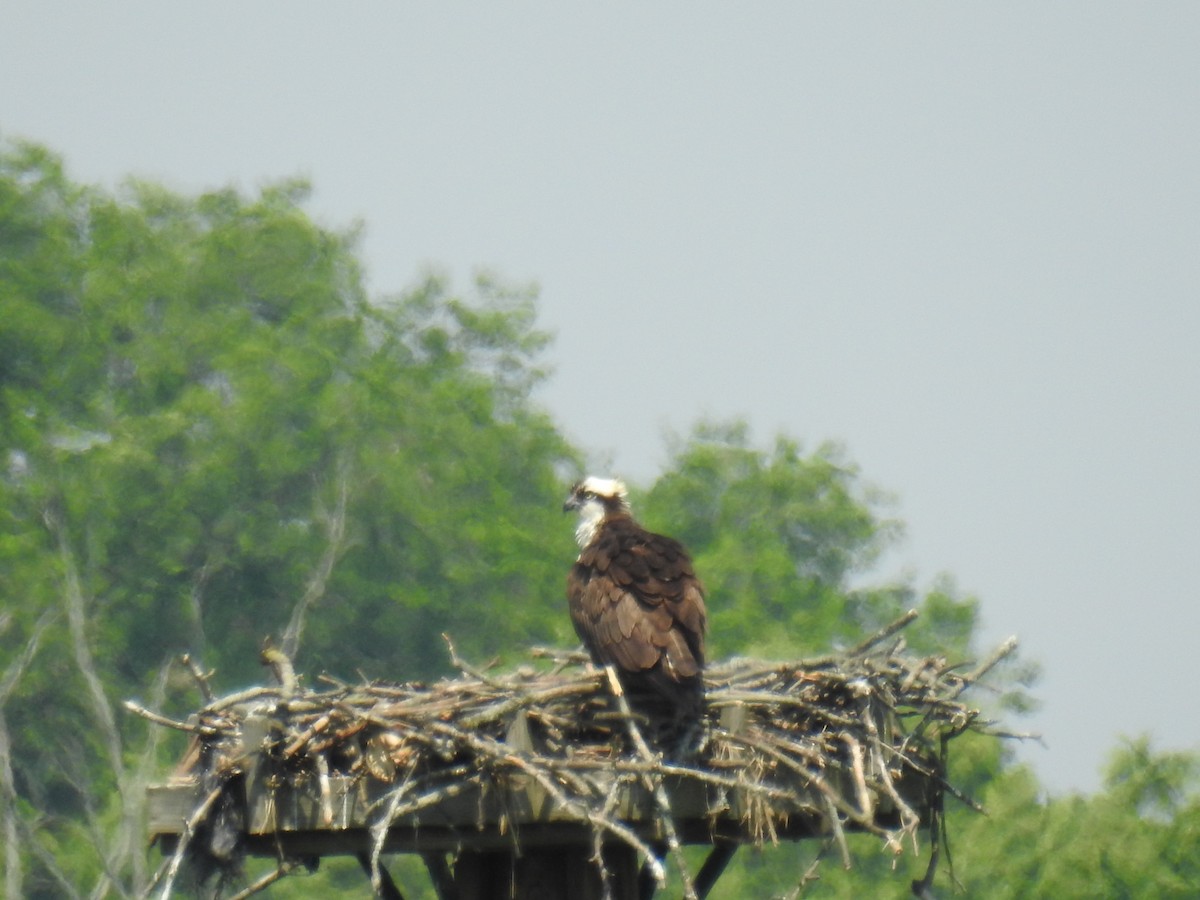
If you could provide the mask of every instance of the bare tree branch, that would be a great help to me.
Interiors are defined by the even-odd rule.
[[[119,773],[122,769],[122,744],[113,709],[105,693],[87,638],[86,601],[80,581],[74,554],[70,547],[65,529],[57,517],[48,511],[43,515],[47,526],[57,541],[63,572],[63,598],[66,608],[70,638],[75,661],[86,686],[93,716],[99,726],[112,770]]]
[[[58,618],[59,610],[51,608],[43,612],[36,623],[31,634],[19,656],[8,666],[0,680],[0,709],[4,706],[20,678],[31,662],[36,654],[44,631]]]
[[[3,835],[5,848],[4,869],[5,896],[14,898],[22,895],[23,876],[21,863],[17,800],[12,762],[11,741],[3,709],[22,676],[36,655],[44,632],[58,616],[59,610],[52,608],[43,611],[18,657],[10,663],[0,678],[0,831]],[[6,627],[12,617],[6,616],[3,623]]]
[[[163,733],[160,729],[149,729],[145,745],[136,766],[126,773],[123,800],[123,815],[114,844],[117,849],[117,859],[128,858],[132,889],[136,894],[147,881],[145,854],[141,851],[142,836],[145,830],[147,796],[146,789],[152,778],[158,749]],[[169,658],[160,668],[151,692],[151,705],[161,706],[164,701],[172,662]]]
[[[303,634],[307,612],[324,594],[335,564],[345,550],[346,521],[350,479],[349,464],[344,461],[338,465],[337,501],[333,511],[324,513],[322,517],[327,539],[325,548],[316,568],[310,577],[304,593],[293,609],[289,623],[283,635],[281,650],[290,659],[295,659]]]
[[[19,819],[18,827],[26,844],[44,868],[46,872],[56,883],[63,896],[72,900],[82,900],[82,896],[73,882],[62,869],[53,855],[37,839],[33,825]]]
[[[114,890],[127,897],[131,888],[124,883],[127,876],[135,888],[146,881],[145,859],[138,842],[144,826],[145,787],[149,779],[154,750],[159,740],[158,731],[151,734],[138,766],[132,770],[125,768],[124,743],[117,723],[115,711],[106,694],[87,636],[87,600],[80,580],[75,557],[62,523],[48,511],[45,518],[47,526],[57,542],[63,573],[63,598],[66,609],[69,636],[75,662],[86,687],[86,695],[104,747],[116,787],[122,813],[116,829],[99,827],[95,811],[89,811],[89,820],[95,836],[96,849],[103,863],[103,871],[92,891],[92,896],[99,898]],[[152,692],[155,705],[162,705],[169,668],[165,665],[161,668]],[[87,786],[79,785],[80,794],[90,798]]]
[[[188,608],[192,631],[192,651],[196,653],[204,653],[206,649],[206,636],[203,624],[203,595],[209,579],[212,573],[212,558],[206,560],[193,577],[188,595]]]
[[[203,671],[193,656],[186,653],[180,657],[181,664],[185,666],[196,682],[205,703],[210,702],[215,698],[208,680],[212,673]]]
[[[22,896],[22,873],[15,787],[12,766],[11,742],[2,704],[0,704],[0,829],[5,847],[4,868],[4,896],[14,898]]]
[[[219,798],[224,788],[224,784],[219,784],[209,792],[184,824],[183,832],[179,839],[174,853],[163,875],[162,888],[159,896],[164,900],[170,896],[181,866],[186,856],[187,847],[198,826],[206,817],[210,808]],[[155,883],[151,882],[149,889],[153,889]]]
[[[212,736],[216,734],[215,730],[209,726],[198,725],[187,722],[178,721],[154,712],[131,700],[127,700],[122,704],[127,711],[152,723],[173,729],[196,734]]]
[[[273,884],[287,876],[296,868],[296,864],[286,863],[281,863],[274,871],[269,872],[241,891],[229,897],[228,900],[246,900],[250,897],[265,890]]]

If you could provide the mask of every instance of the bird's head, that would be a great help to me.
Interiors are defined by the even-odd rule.
[[[579,523],[576,529],[576,539],[582,549],[591,542],[604,518],[615,513],[629,513],[626,485],[621,480],[590,476],[578,482],[573,486],[563,506],[563,511],[578,511]]]

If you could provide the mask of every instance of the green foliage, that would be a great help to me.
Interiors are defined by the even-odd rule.
[[[862,587],[861,579],[900,531],[899,523],[882,515],[883,496],[861,485],[858,471],[838,446],[827,444],[806,455],[795,441],[779,436],[769,452],[752,446],[746,423],[701,423],[688,440],[677,445],[670,469],[659,478],[638,506],[648,525],[670,531],[689,547],[708,588],[713,657],[737,653],[790,657],[827,652],[833,644],[853,644],[918,605],[923,615],[909,636],[920,650],[966,654],[977,623],[978,603],[972,598],[960,599],[951,583],[945,582],[920,601],[909,584]]]
[[[1200,888],[1200,753],[1154,752],[1145,737],[1125,744],[1114,752],[1104,793],[1047,798],[1030,769],[1021,766],[1001,770],[993,757],[986,785],[980,794],[988,813],[984,816],[949,801],[949,853],[944,849],[935,884],[935,895],[1006,900],[1010,898],[1191,898]],[[813,842],[741,853],[713,893],[714,898],[802,896],[818,898],[911,897],[910,883],[923,877],[928,853],[892,858],[869,836],[850,837],[854,869],[843,870],[836,850]],[[955,751],[973,755],[994,741],[974,740],[970,747],[955,743]],[[819,856],[815,879],[793,894],[804,874]]]
[[[316,617],[303,646],[319,665],[359,665],[401,676],[430,673],[444,657],[438,630],[473,623],[467,646],[490,653],[532,628],[538,638],[552,638],[535,615],[487,615],[497,601],[545,588],[554,572],[528,550],[557,536],[555,464],[572,455],[546,418],[524,399],[540,372],[531,363],[546,337],[533,329],[533,298],[482,280],[474,302],[454,296],[435,278],[388,304],[367,305],[347,238],[318,229],[298,208],[302,187],[286,184],[249,201],[228,191],[189,201],[138,185],[126,201],[59,187],[55,204],[35,193],[19,221],[34,249],[38,223],[63,259],[57,265],[34,261],[59,273],[54,291],[19,291],[12,304],[28,324],[11,341],[23,344],[25,331],[54,334],[53,349],[11,361],[0,388],[6,418],[23,421],[30,439],[12,443],[26,473],[6,485],[31,526],[39,514],[54,517],[106,624],[100,655],[134,684],[167,654],[188,648],[217,664],[224,677],[255,678],[257,643],[265,629],[282,630],[295,603],[312,586],[317,561],[332,548],[338,564],[316,603],[339,604],[336,615]],[[60,240],[65,218],[75,223],[74,240]],[[347,653],[363,633],[372,635],[373,645]],[[34,183],[50,182],[61,173],[49,165]],[[14,528],[12,540],[27,539],[27,528]]]
[[[23,602],[6,604],[0,669],[30,646],[42,612],[59,611],[16,690],[0,707],[12,738],[15,785],[46,817],[38,827],[47,852],[31,854],[26,891],[50,891],[61,876],[78,885],[103,879],[102,851],[71,853],[69,874],[60,847],[85,847],[78,829],[112,830],[97,798],[114,797],[119,824],[136,830],[125,803],[136,790],[121,749],[141,741],[145,728],[113,711],[116,700],[150,692],[164,661],[186,650],[216,670],[220,685],[261,681],[258,647],[268,633],[296,652],[299,669],[398,678],[427,677],[449,668],[441,632],[453,632],[462,650],[476,658],[542,641],[565,642],[569,631],[559,598],[571,537],[557,512],[561,486],[557,471],[575,457],[547,417],[527,400],[547,337],[536,329],[534,295],[481,277],[470,296],[457,295],[436,277],[385,303],[367,303],[350,237],[321,229],[301,209],[306,187],[289,182],[248,198],[227,190],[189,199],[140,183],[115,196],[70,184],[57,160],[39,147],[15,147],[0,155],[0,267],[0,589]],[[195,700],[176,691],[166,702],[182,708]]]
[[[964,885],[966,896],[988,898],[1045,897],[1179,898],[1196,896],[1200,883],[1200,755],[1194,753],[1154,753],[1145,737],[1114,750],[1104,793],[1089,797],[1079,795],[1045,798],[1033,775],[1025,768],[1010,769],[993,782],[985,795],[990,817],[964,817],[955,822],[955,873]]]

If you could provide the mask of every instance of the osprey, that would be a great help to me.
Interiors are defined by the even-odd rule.
[[[619,480],[588,477],[573,486],[563,508],[580,513],[576,536],[581,551],[568,576],[567,589],[570,613],[576,630],[596,665],[614,665],[632,709],[646,719],[643,729],[648,741],[667,753],[682,754],[693,748],[703,714],[703,669],[706,616],[703,589],[684,546],[673,539],[645,530],[631,515],[626,488]]]

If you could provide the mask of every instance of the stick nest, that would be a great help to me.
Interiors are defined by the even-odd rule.
[[[979,711],[959,698],[1016,645],[1011,639],[969,672],[938,657],[914,657],[897,634],[917,616],[913,611],[848,651],[820,658],[781,663],[737,659],[707,668],[706,717],[703,746],[687,761],[669,761],[646,750],[627,705],[614,697],[614,683],[579,654],[535,648],[528,663],[510,671],[480,670],[462,661],[449,645],[459,675],[430,683],[342,683],[322,676],[320,690],[300,687],[282,653],[266,652],[281,684],[214,699],[201,682],[209,702],[187,722],[171,722],[129,703],[129,710],[195,734],[190,768],[208,795],[180,832],[170,882],[181,856],[215,854],[231,842],[211,825],[220,814],[223,789],[253,766],[268,766],[280,788],[307,788],[327,802],[331,777],[363,779],[377,789],[369,830],[375,871],[390,828],[459,795],[493,796],[516,782],[540,786],[562,817],[580,824],[600,843],[623,842],[636,848],[661,880],[662,843],[672,850],[688,893],[691,882],[678,849],[680,842],[707,840],[760,843],[819,834],[839,848],[848,866],[845,830],[874,832],[895,854],[927,824],[935,844],[943,791],[962,796],[945,779],[947,741],[969,730],[998,734]],[[703,787],[706,835],[697,836],[696,823],[676,822],[664,795],[691,786]],[[273,726],[261,746],[247,748],[242,736],[248,716],[267,713]],[[640,819],[623,819],[621,798],[639,792],[644,801]]]

